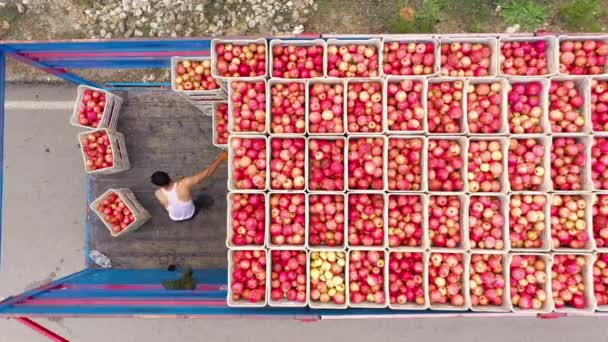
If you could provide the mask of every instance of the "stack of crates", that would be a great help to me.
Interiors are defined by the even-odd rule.
[[[80,85],[77,89],[77,100],[70,121],[71,125],[86,129],[86,131],[78,133],[77,138],[81,148],[85,171],[88,175],[108,175],[126,171],[130,169],[130,162],[128,157],[124,135],[116,130],[119,114],[123,102],[122,98],[108,91],[88,86]],[[140,204],[131,189],[109,189],[89,206],[97,215],[113,236],[117,237],[136,230],[152,217],[147,210]],[[124,205],[124,209],[107,207],[107,214],[98,210],[99,205],[112,198],[116,200],[116,203],[105,203],[109,205]],[[109,222],[110,215],[116,214],[122,218],[122,222]],[[105,149],[98,148],[105,145]],[[128,219],[133,216],[132,221]]]
[[[78,134],[78,143],[80,144],[86,173],[91,174],[111,174],[126,171],[130,169],[130,164],[123,135],[116,131],[117,123],[121,107],[123,103],[123,98],[105,90],[88,86],[80,85],[77,89],[77,100],[70,120],[70,124],[88,130]],[[101,96],[101,101],[93,104],[97,105],[105,100],[105,104],[101,110],[101,117],[97,123],[91,125],[80,122],[80,113],[83,108],[87,106],[87,97],[92,96],[92,93],[98,100]],[[85,151],[85,142],[90,139],[91,143],[94,136],[98,141],[93,142],[99,144],[109,140],[109,150],[105,157],[110,157],[113,159],[104,159],[106,166],[100,164],[95,166],[95,163]]]
[[[90,205],[90,209],[97,215],[110,232],[113,237],[118,237],[134,231],[138,229],[152,217],[149,213],[137,200],[134,193],[130,189],[124,188],[119,189],[109,189],[104,194],[99,197]],[[129,210],[134,220],[124,227],[119,228],[120,224],[114,225],[108,221],[106,216],[107,214],[100,210],[99,206],[105,201],[108,200],[115,196],[123,203],[125,208]]]

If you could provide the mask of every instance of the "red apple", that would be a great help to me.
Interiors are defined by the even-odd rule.
[[[546,195],[512,195],[510,199],[509,220],[510,243],[512,248],[517,248],[521,249],[525,248],[544,249],[549,249],[543,238],[549,228],[546,224],[546,208],[549,203],[547,199]]]
[[[273,69],[272,76],[286,78],[312,78],[323,77],[323,60],[324,49],[322,45],[303,46],[289,45],[277,45],[272,48],[273,60]]]
[[[224,41],[216,45],[215,50],[217,57],[215,65],[216,74],[223,77],[257,77],[266,75],[266,48],[264,44],[252,42],[250,43],[237,43],[228,41]]]
[[[231,101],[232,119],[231,127],[232,132],[247,133],[261,133],[265,132],[267,128],[266,123],[266,88],[265,81],[237,81],[229,83],[232,90],[229,101]]]
[[[349,133],[375,133],[384,131],[383,122],[383,86],[382,82],[376,81],[355,81],[348,82],[347,107],[347,121],[348,125],[347,129]]]
[[[271,193],[269,198],[270,202],[270,222],[269,231],[270,243],[273,245],[291,245],[295,246],[299,245],[303,246],[305,243],[305,217],[306,213],[305,202],[305,197],[304,193]]]
[[[287,84],[281,83],[275,83],[271,85],[270,93],[271,99],[271,132],[277,134],[288,133],[296,133],[300,134],[305,132],[305,83],[299,82],[292,82]]]
[[[380,66],[378,56],[379,52],[376,46],[372,45],[356,44],[349,44],[345,45],[329,45],[327,51],[327,68],[329,77],[378,77]]]
[[[266,251],[262,250],[232,250],[231,267],[231,282],[229,285],[229,297],[235,302],[264,303],[266,296],[267,260]]]

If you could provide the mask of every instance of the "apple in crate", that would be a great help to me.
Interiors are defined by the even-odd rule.
[[[219,83],[211,76],[211,59],[199,61],[189,60],[182,60],[176,63],[175,69],[176,75],[175,81],[177,90],[194,91],[207,91],[219,89],[220,87]]]
[[[259,303],[265,301],[267,270],[267,260],[266,251],[262,250],[236,250],[232,252],[231,268],[232,276],[230,287],[230,295],[233,301],[242,302],[247,301],[251,303]]]
[[[114,159],[111,144],[109,137],[105,131],[96,131],[85,135],[81,141],[81,146],[85,154],[87,170],[92,171],[112,167],[114,164]]]
[[[96,210],[103,215],[104,221],[110,225],[111,230],[115,233],[120,233],[136,220],[132,212],[117,194],[112,192],[97,205]]]
[[[106,104],[106,96],[103,92],[95,90],[89,89],[85,89],[83,94],[81,103],[77,105],[79,105],[79,122],[81,125],[90,127],[97,128],[103,116]]]

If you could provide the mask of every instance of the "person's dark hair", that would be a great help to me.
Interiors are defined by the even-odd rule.
[[[151,177],[151,182],[156,185],[161,187],[165,186],[169,184],[171,180],[169,176],[166,172],[160,171],[155,171]]]

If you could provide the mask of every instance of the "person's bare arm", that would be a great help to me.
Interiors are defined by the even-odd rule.
[[[226,151],[219,154],[215,161],[209,166],[203,170],[192,176],[186,177],[179,182],[190,188],[199,184],[214,173],[218,169],[222,162],[226,160],[228,155]]]

